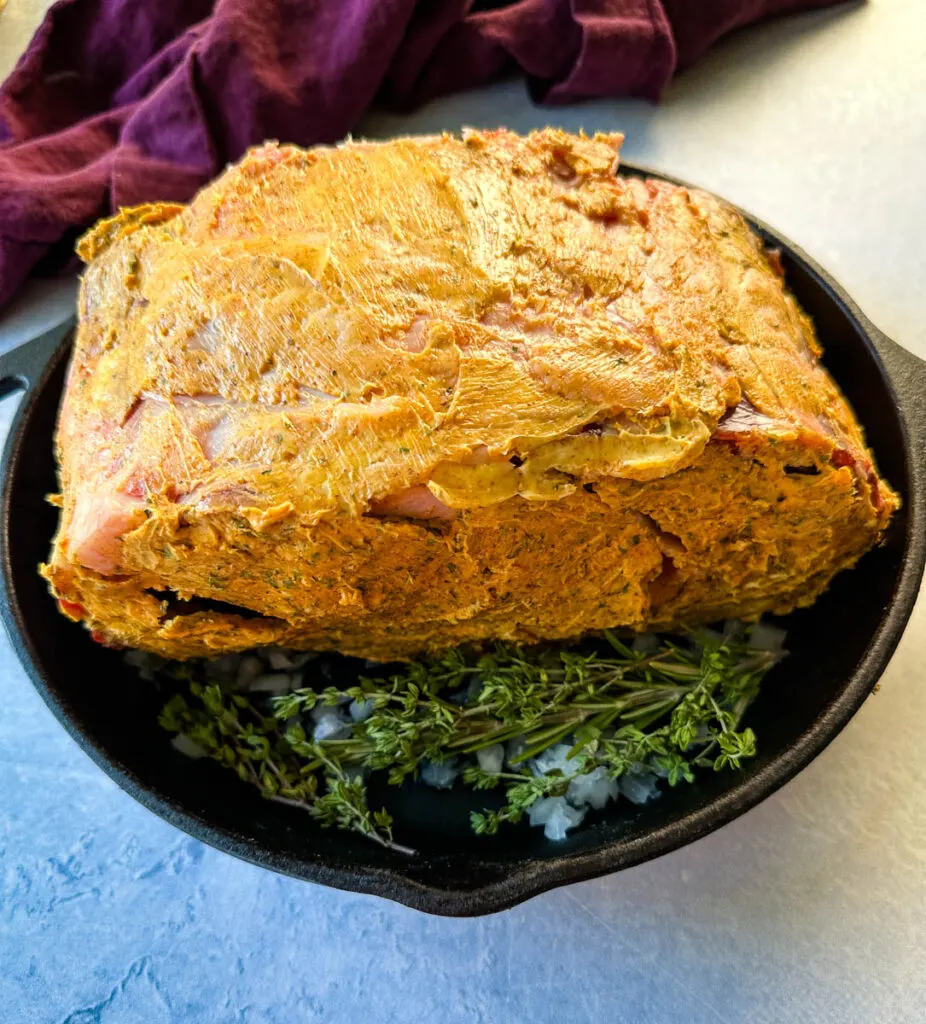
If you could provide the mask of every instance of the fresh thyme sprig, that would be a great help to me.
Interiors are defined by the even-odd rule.
[[[385,677],[363,677],[349,687],[301,688],[267,701],[215,684],[203,685],[185,665],[180,671],[188,693],[175,695],[164,707],[159,721],[166,729],[185,735],[198,749],[256,786],[266,798],[303,808],[323,825],[355,830],[393,850],[413,852],[394,842],[389,812],[369,810],[364,776],[383,771],[394,786],[417,774],[424,764],[472,754],[497,744],[517,740],[520,750],[508,754],[508,769],[494,774],[472,764],[464,769],[463,782],[479,791],[504,787],[506,801],[500,809],[473,813],[471,823],[476,833],[493,834],[503,822],[517,822],[539,798],[564,795],[575,778],[600,768],[612,779],[646,770],[659,772],[671,786],[693,780],[695,767],[736,768],[757,749],[752,729],[739,729],[740,719],[781,652],[753,649],[743,628],[724,639],[713,634],[681,640],[661,637],[652,653],[640,653],[609,631],[604,634],[607,647],[569,649],[553,646],[524,648],[502,643],[481,654],[458,649],[439,657],[407,665]],[[313,741],[306,732],[308,716],[322,708],[336,708],[350,700],[362,704],[370,713],[344,737]],[[539,774],[530,767],[533,758],[568,739],[568,769]]]

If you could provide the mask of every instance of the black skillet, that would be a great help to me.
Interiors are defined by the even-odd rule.
[[[753,220],[769,244],[779,248],[789,287],[816,322],[828,368],[855,408],[882,472],[904,499],[883,546],[866,556],[854,570],[841,574],[815,606],[787,617],[789,658],[773,672],[748,717],[759,737],[759,755],[740,773],[706,773],[643,807],[614,804],[561,843],[547,842],[539,830],[519,826],[492,838],[474,837],[467,826],[468,810],[484,804],[486,795],[461,791],[439,792],[416,786],[393,793],[392,808],[401,826],[397,836],[420,852],[411,858],[384,850],[352,835],[320,829],[300,811],[268,803],[213,763],[194,762],[173,751],[155,721],[159,702],[151,687],[139,681],[117,654],[93,643],[84,630],[61,617],[35,568],[47,555],[57,516],[43,497],[56,488],[52,436],[67,363],[70,329],[63,327],[0,357],[0,395],[21,387],[26,393],[5,447],[2,503],[3,618],[13,646],[38,691],[64,727],[91,758],[138,801],[179,828],[224,851],[282,873],[331,886],[381,895],[427,912],[450,915],[476,915],[501,910],[555,886],[612,872],[653,858],[699,838],[748,810],[798,773],[836,736],[863,702],[888,663],[913,608],[923,568],[926,537],[926,364],[881,334],[838,286],[797,248]],[[624,173],[651,174],[641,169],[623,167]]]

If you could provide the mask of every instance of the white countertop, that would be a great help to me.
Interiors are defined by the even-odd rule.
[[[496,917],[471,922],[430,919],[387,903],[286,881],[202,847],[142,810],[90,765],[53,721],[3,643],[0,649],[0,878],[0,1003],[24,1021],[203,1020],[256,1022],[349,1019],[514,1022],[611,1021],[631,1024],[913,1022],[926,1021],[926,611],[922,597],[880,689],[823,755],[784,789],[738,821],[688,848],[616,876],[561,889]],[[626,132],[625,156],[716,191],[768,222],[819,260],[887,334],[926,358],[926,4],[913,0],[875,0],[769,24],[726,41],[674,84],[658,108],[634,101],[598,102],[571,108],[534,109],[519,82],[443,100],[411,117],[371,116],[361,130],[377,135],[504,124],[517,130],[547,124]],[[65,314],[72,300],[68,289],[40,285],[0,321],[0,348],[16,342]],[[11,0],[0,18],[0,77],[7,70],[44,5]],[[41,955],[53,934],[71,950],[52,967]]]

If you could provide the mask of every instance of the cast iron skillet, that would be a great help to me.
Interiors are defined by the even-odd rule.
[[[174,752],[155,722],[159,699],[114,653],[92,643],[84,630],[61,617],[35,569],[48,553],[57,515],[43,497],[56,488],[52,433],[67,364],[69,325],[0,357],[0,394],[21,387],[26,393],[5,448],[2,503],[3,618],[12,643],[38,691],[64,727],[91,758],[138,801],[179,828],[224,851],[282,873],[335,887],[381,895],[427,912],[458,916],[496,912],[558,885],[613,872],[650,859],[704,836],[757,804],[802,770],[841,730],[869,694],[893,652],[913,607],[923,569],[926,533],[926,365],[884,336],[864,317],[846,294],[800,250],[753,220],[753,226],[781,253],[788,283],[817,326],[825,351],[825,363],[857,411],[883,473],[900,493],[904,503],[883,546],[866,556],[854,570],[841,574],[815,606],[787,617],[790,657],[774,671],[748,717],[759,736],[759,756],[741,773],[702,773],[694,785],[669,790],[648,806],[614,805],[560,843],[546,842],[539,829],[513,828],[494,838],[474,837],[467,824],[468,809],[485,805],[486,794],[436,792],[417,785],[394,793],[391,806],[401,826],[397,836],[420,852],[410,859],[350,835],[320,829],[302,812],[266,802],[236,778],[211,763],[193,762]],[[623,173],[652,174],[642,169],[622,167]]]

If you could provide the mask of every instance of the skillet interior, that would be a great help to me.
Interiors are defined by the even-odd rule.
[[[267,803],[236,778],[211,763],[193,762],[173,752],[155,721],[161,701],[121,663],[120,655],[92,643],[83,629],[61,618],[34,567],[46,557],[57,514],[43,499],[55,486],[52,435],[66,367],[66,350],[60,350],[20,410],[7,447],[3,498],[5,617],[14,646],[45,701],[84,750],[136,799],[180,828],[225,851],[282,872],[325,884],[382,895],[429,912],[458,915],[486,913],[509,906],[555,885],[613,871],[659,855],[717,828],[770,794],[803,767],[836,735],[867,695],[893,651],[915,599],[923,558],[921,535],[912,528],[921,518],[920,477],[891,381],[862,320],[845,297],[804,256],[766,230],[770,242],[779,246],[789,285],[816,322],[829,369],[855,408],[883,473],[904,499],[884,545],[864,558],[854,571],[841,574],[814,607],[788,616],[790,658],[771,675],[747,719],[759,736],[759,755],[741,774],[702,773],[694,785],[667,791],[660,800],[638,809],[624,802],[593,818],[561,844],[548,843],[537,829],[511,828],[493,839],[477,838],[468,830],[468,810],[485,805],[485,795],[467,791],[437,792],[421,787],[392,793],[390,805],[400,824],[396,837],[421,851],[411,860],[349,835],[319,829],[300,811]]]

